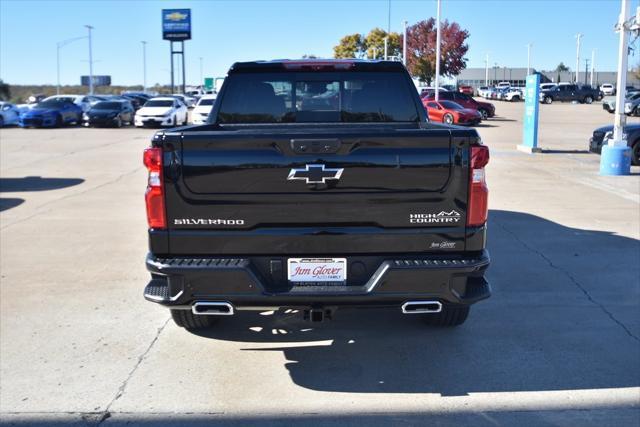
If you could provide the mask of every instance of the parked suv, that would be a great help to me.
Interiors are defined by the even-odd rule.
[[[603,94],[607,96],[614,95],[616,94],[615,86],[613,84],[605,83],[600,86],[600,90],[604,93]]]

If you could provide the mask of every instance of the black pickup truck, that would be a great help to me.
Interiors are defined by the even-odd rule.
[[[547,104],[550,104],[555,101],[566,102],[571,102],[576,101],[581,103],[590,104],[595,100],[599,100],[602,99],[603,95],[599,90],[587,85],[565,84],[560,84],[549,89],[541,90],[540,93],[540,102]]]
[[[312,322],[329,318],[337,307],[392,306],[406,314],[422,314],[431,325],[453,326],[465,322],[471,304],[490,296],[490,286],[483,276],[490,262],[485,248],[488,192],[483,172],[490,154],[475,130],[429,123],[414,84],[400,62],[348,60],[282,60],[236,63],[231,68],[206,124],[157,132],[143,158],[149,173],[146,201],[150,250],[145,264],[152,277],[144,292],[146,298],[169,308],[176,323],[188,329],[210,327],[219,316],[232,316],[239,310],[297,308]]]

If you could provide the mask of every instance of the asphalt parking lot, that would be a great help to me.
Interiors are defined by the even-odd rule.
[[[57,425],[83,424],[242,425],[453,425],[640,425],[640,168],[634,166],[630,177],[599,177],[599,156],[586,152],[591,131],[614,118],[598,105],[551,104],[541,106],[540,144],[545,153],[531,156],[515,150],[521,138],[523,104],[496,103],[498,116],[477,127],[493,156],[487,173],[491,192],[489,244],[493,262],[488,274],[495,295],[473,307],[468,323],[456,329],[426,328],[419,319],[391,310],[355,310],[338,312],[334,320],[317,325],[303,322],[297,313],[244,313],[223,321],[210,331],[196,336],[173,325],[167,310],[143,300],[142,291],[147,280],[144,259],[147,248],[143,194],[147,179],[140,157],[154,130],[69,128],[48,130],[1,129],[0,133],[0,272],[0,419],[3,423]]]

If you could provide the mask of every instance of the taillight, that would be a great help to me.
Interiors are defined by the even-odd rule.
[[[471,146],[470,176],[469,193],[469,200],[467,214],[467,226],[480,226],[487,222],[488,208],[488,188],[486,184],[484,167],[488,164],[489,158],[489,150],[487,146],[483,145]]]
[[[148,170],[148,183],[145,195],[146,208],[148,224],[149,228],[162,229],[166,229],[166,220],[164,196],[164,189],[162,171],[163,170],[162,159],[163,153],[161,148],[145,148],[143,158],[144,164]]]

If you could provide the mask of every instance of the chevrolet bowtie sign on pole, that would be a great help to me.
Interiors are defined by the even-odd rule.
[[[175,92],[174,65],[174,55],[180,55],[182,62],[182,93],[184,93],[186,84],[184,49],[184,41],[191,39],[191,9],[162,9],[162,29],[163,39],[170,41],[171,63],[171,84],[172,92]],[[180,43],[180,50],[174,50],[174,43]]]
[[[640,29],[639,15],[640,9],[639,7],[635,17],[630,18],[630,4],[629,0],[622,0],[621,11],[618,22],[615,28],[619,33],[619,42],[618,57],[616,105],[615,118],[613,137],[608,139],[602,147],[600,167],[600,175],[629,175],[631,164],[631,150],[627,144],[626,135],[624,131],[626,126],[625,105],[629,33],[632,32],[637,35]]]

